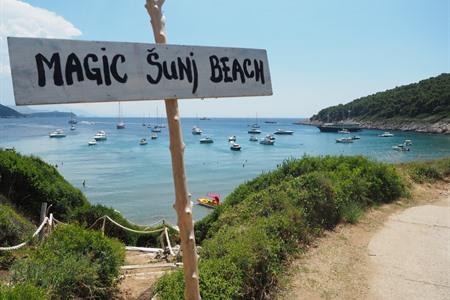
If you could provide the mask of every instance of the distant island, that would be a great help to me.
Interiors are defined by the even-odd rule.
[[[382,92],[356,99],[346,104],[341,104],[323,109],[310,118],[310,124],[316,124],[344,121],[349,122],[351,121],[360,123],[361,127],[386,130],[398,130],[450,134],[450,74],[444,73],[438,76],[423,80],[419,82],[398,87]]]
[[[13,118],[34,117],[59,117],[72,118],[76,117],[76,114],[69,112],[61,112],[57,111],[49,112],[37,112],[25,113],[21,113],[15,110],[14,109],[0,104],[0,118]]]

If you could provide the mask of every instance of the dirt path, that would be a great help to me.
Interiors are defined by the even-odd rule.
[[[126,254],[125,265],[127,266],[122,267],[122,278],[118,288],[119,288],[119,292],[115,297],[115,299],[128,300],[150,299],[153,285],[155,284],[156,280],[169,271],[175,269],[173,264],[155,259],[155,254],[133,251],[127,251]]]
[[[407,243],[417,238],[417,232],[421,232],[421,225],[411,224],[411,235],[407,236],[407,241],[397,243],[387,242],[383,229],[397,227],[390,222],[405,224],[405,221],[415,223],[429,220],[422,216],[422,212],[410,207],[433,203],[433,208],[424,209],[435,211],[442,217],[450,218],[441,209],[434,206],[445,206],[449,197],[450,183],[432,186],[416,186],[413,192],[413,200],[406,200],[372,209],[355,225],[338,226],[333,232],[328,232],[321,238],[303,255],[298,259],[294,261],[286,279],[286,284],[278,293],[278,299],[403,299],[412,299],[410,294],[404,293],[405,288],[410,289],[413,285],[417,291],[412,293],[418,299],[440,299],[441,291],[448,292],[448,274],[443,271],[448,270],[449,256],[448,244],[450,240],[448,226],[446,236],[444,231],[439,233],[432,239],[425,229],[423,237],[428,237],[433,240],[437,239],[444,243],[432,245],[424,240]],[[423,260],[422,256],[416,256],[413,261],[412,249],[421,243],[425,246],[418,252],[425,253],[433,253],[425,251],[427,244],[438,252],[428,255],[427,263],[421,265],[420,269],[407,269],[398,273],[397,265],[392,262],[401,262],[411,258],[410,263],[405,265],[416,266],[415,260]],[[434,271],[424,273],[425,267],[429,267],[432,261],[443,268],[437,271],[443,279],[446,275],[447,281],[440,279],[430,279]],[[407,272],[412,274],[413,270],[422,276],[399,279],[403,285],[392,283],[395,276]],[[399,251],[395,259],[390,256],[393,251],[388,247],[401,248],[406,252]],[[393,241],[397,240],[398,234],[392,234]],[[443,264],[445,254],[447,259],[447,265]],[[405,210],[406,215],[396,215]],[[390,264],[393,268],[386,268],[385,264]],[[434,221],[429,224],[443,225]],[[421,286],[427,286],[426,291],[422,290]],[[414,280],[424,281],[420,285]],[[412,215],[420,219],[411,219]],[[430,228],[436,226],[422,225]],[[436,293],[429,292],[432,288]],[[391,262],[382,259],[391,259]],[[445,251],[445,241],[447,246]],[[381,270],[386,270],[387,274]]]

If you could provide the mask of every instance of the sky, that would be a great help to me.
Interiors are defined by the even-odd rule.
[[[324,107],[348,102],[359,97],[450,72],[450,0],[339,0],[308,0],[266,1],[262,0],[228,1],[210,0],[166,0],[163,9],[166,19],[166,29],[169,43],[174,44],[267,49],[274,96],[261,97],[179,100],[181,116],[236,117],[253,117],[257,114],[262,117],[309,117]],[[144,0],[79,0],[75,1],[37,0],[22,1],[12,0],[0,0],[0,105],[14,105],[14,99],[7,51],[6,36],[61,38],[87,40],[153,43],[153,36]],[[34,106],[33,109],[58,110],[69,110],[86,115],[117,116],[118,108],[116,103]],[[154,115],[158,105],[160,113],[165,105],[163,101],[122,102],[122,112],[124,116]]]

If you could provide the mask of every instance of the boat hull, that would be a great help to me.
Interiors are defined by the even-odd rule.
[[[348,130],[350,132],[356,132],[361,131],[361,129],[360,127],[352,126],[341,125],[338,125],[334,126],[317,126],[320,131],[323,132],[336,132],[336,133],[343,130],[344,129]]]

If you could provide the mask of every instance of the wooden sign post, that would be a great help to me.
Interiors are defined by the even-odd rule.
[[[194,227],[192,215],[192,205],[187,186],[184,162],[184,155],[185,145],[183,141],[178,105],[178,101],[175,97],[171,99],[165,99],[166,113],[168,122],[170,137],[170,147],[172,163],[173,178],[174,182],[176,199],[174,207],[177,214],[181,246],[184,272],[185,290],[185,299],[200,300],[199,276]],[[145,6],[150,17],[155,41],[156,43],[167,44],[167,38],[165,30],[165,18],[162,12],[162,6],[165,0],[146,0]]]
[[[156,44],[107,42],[8,37],[8,45],[15,100],[16,105],[28,105],[150,100],[158,100],[165,99],[166,110],[170,136],[170,147],[176,200],[174,207],[177,213],[183,259],[185,287],[185,299],[200,300],[199,279],[191,200],[189,196],[184,165],[184,148],[177,99],[258,96],[273,95],[266,51],[261,49],[166,45],[165,20],[161,10],[164,0],[146,0],[145,6],[150,17]]]

